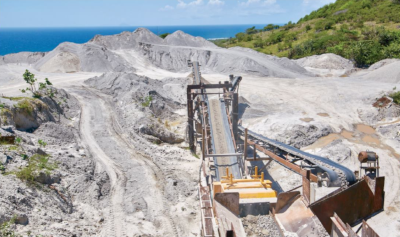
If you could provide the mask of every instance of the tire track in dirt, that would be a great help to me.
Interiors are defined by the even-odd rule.
[[[126,236],[124,229],[124,220],[122,204],[124,193],[124,188],[126,185],[126,177],[119,167],[115,164],[113,160],[108,157],[96,141],[93,135],[93,131],[91,130],[92,124],[91,125],[92,117],[91,109],[87,103],[90,98],[83,96],[75,92],[71,93],[77,98],[81,105],[80,133],[82,141],[87,147],[95,159],[99,162],[110,178],[111,185],[109,214],[110,215],[106,222],[106,233],[102,236]],[[104,234],[104,231],[100,232]]]
[[[158,164],[154,162],[151,158],[146,155],[141,153],[136,150],[134,144],[130,143],[131,139],[128,135],[124,133],[122,127],[118,121],[115,117],[115,112],[111,102],[109,98],[105,95],[94,89],[85,88],[86,91],[101,100],[104,106],[106,111],[113,111],[114,113],[109,113],[109,123],[111,131],[114,137],[122,146],[126,148],[124,151],[129,153],[131,158],[144,162],[147,167],[150,168],[152,174],[155,178],[157,183],[162,183],[166,181],[164,172]],[[163,236],[180,236],[176,228],[176,224],[174,223],[173,219],[169,213],[169,208],[168,202],[165,195],[164,185],[157,185],[153,188],[158,188],[161,193],[157,195],[158,197],[153,196],[153,202],[155,201],[158,207],[161,207],[162,216],[156,216],[162,219],[161,225],[163,225],[158,229],[164,230]]]

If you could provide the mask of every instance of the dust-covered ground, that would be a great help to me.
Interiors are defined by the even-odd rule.
[[[313,153],[328,157],[354,170],[358,169],[357,155],[360,151],[373,150],[380,156],[380,174],[386,176],[385,210],[367,221],[381,236],[395,236],[400,227],[399,154],[400,108],[393,103],[383,108],[372,107],[377,99],[400,88],[400,62],[396,60],[385,60],[363,70],[354,68],[349,61],[332,54],[312,57],[296,61],[262,54],[252,50],[241,48],[222,49],[203,39],[176,32],[164,40],[143,28],[133,32],[126,32],[113,36],[97,36],[86,44],[64,43],[49,53],[21,53],[0,57],[0,95],[8,97],[27,96],[19,91],[26,86],[21,76],[27,68],[42,82],[46,76],[60,92],[54,99],[46,98],[33,102],[33,113],[29,114],[18,108],[19,101],[4,97],[0,98],[2,113],[2,135],[13,133],[22,140],[16,147],[2,144],[0,153],[4,170],[1,176],[0,223],[5,223],[15,216],[17,221],[9,228],[23,235],[38,234],[45,236],[200,236],[200,217],[197,193],[200,160],[187,151],[186,136],[186,85],[191,83],[187,60],[200,61],[203,77],[212,83],[228,80],[228,74],[240,75],[244,78],[240,86],[240,117],[243,125],[253,131]],[[274,181],[274,188],[279,191],[287,191],[299,185],[300,177],[273,162],[268,168],[267,177]],[[30,165],[31,156],[45,154],[49,167],[34,172],[35,178],[28,183],[15,174]],[[45,146],[39,144],[39,140],[46,142]]]

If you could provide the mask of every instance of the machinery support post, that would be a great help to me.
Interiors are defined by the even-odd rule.
[[[232,127],[235,141],[239,140],[238,139],[238,116],[239,100],[238,93],[234,93],[233,95],[232,106],[231,119],[232,123]]]
[[[187,99],[188,117],[188,128],[189,146],[190,150],[194,153],[195,152],[194,135],[194,119],[193,102],[190,89],[188,89],[187,92]]]

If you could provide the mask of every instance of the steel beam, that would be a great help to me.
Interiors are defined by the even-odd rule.
[[[305,176],[304,172],[300,172],[305,170],[301,169],[298,165],[292,163],[289,161],[282,158],[268,150],[262,147],[254,142],[247,140],[247,143],[251,145],[255,145],[256,149],[257,149],[275,160],[276,161],[281,164],[295,172],[303,176]],[[313,174],[310,174],[310,180],[313,182],[317,182],[318,180],[317,176]]]
[[[237,156],[241,156],[244,154],[240,153],[234,153],[230,154],[206,154],[205,157],[226,157]]]
[[[238,116],[239,110],[238,112],[239,102],[238,93],[234,93],[233,95],[232,108],[231,116],[232,126],[234,137],[235,140],[239,139],[238,138]]]
[[[189,85],[187,86],[187,90],[202,89],[215,89],[228,88],[232,87],[232,84],[230,83],[226,83],[228,84],[207,84],[193,85]]]

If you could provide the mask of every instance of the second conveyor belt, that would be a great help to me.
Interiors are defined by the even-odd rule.
[[[248,130],[248,135],[273,147],[275,147],[293,156],[301,158],[307,160],[316,165],[327,173],[329,177],[331,186],[344,186],[343,182],[347,182],[348,184],[352,184],[356,182],[356,178],[354,174],[350,169],[331,160],[326,158],[308,153],[288,145],[283,143],[266,137],[258,134]],[[237,127],[244,133],[245,128],[241,126]]]

